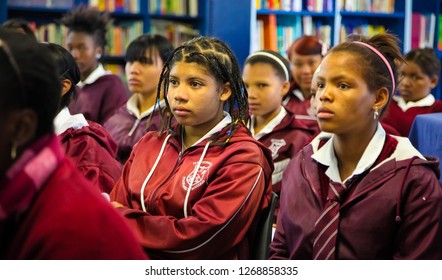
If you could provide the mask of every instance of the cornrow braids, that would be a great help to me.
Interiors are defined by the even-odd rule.
[[[247,99],[248,94],[241,76],[239,65],[235,56],[227,44],[216,38],[200,36],[184,43],[173,51],[165,63],[160,76],[157,93],[157,100],[160,100],[161,93],[163,92],[167,110],[160,112],[162,117],[162,126],[160,134],[166,131],[172,131],[171,124],[172,114],[169,103],[167,99],[170,72],[175,63],[183,61],[187,63],[196,63],[204,67],[210,73],[214,76],[219,85],[229,83],[232,93],[227,102],[228,111],[232,118],[232,122],[222,130],[214,134],[211,138],[213,145],[223,145],[229,141],[231,137],[235,132],[239,125],[245,125],[250,118]]]
[[[68,28],[68,32],[74,31],[75,32],[83,32],[88,34],[94,37],[96,44],[101,47],[104,51],[107,44],[106,35],[109,25],[112,21],[109,13],[104,11],[99,11],[99,10],[82,5],[74,10],[64,15],[60,20],[61,24],[65,25]]]

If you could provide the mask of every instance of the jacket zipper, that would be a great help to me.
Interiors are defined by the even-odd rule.
[[[149,200],[148,207],[147,209],[149,213],[152,213],[152,209],[153,211],[155,207],[154,203],[158,192],[164,185],[167,180],[167,178],[161,185],[157,187],[150,197]],[[172,171],[168,176],[169,178],[175,174],[178,168],[177,167],[181,162],[183,155],[186,151],[181,151],[183,152],[180,152],[177,160]]]

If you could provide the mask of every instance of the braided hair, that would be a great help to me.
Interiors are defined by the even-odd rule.
[[[173,51],[165,63],[160,77],[157,94],[157,104],[160,100],[160,97],[163,92],[166,105],[166,110],[161,114],[163,123],[160,133],[172,130],[171,125],[172,114],[169,103],[166,97],[168,90],[170,72],[175,63],[183,61],[187,63],[196,63],[205,68],[212,75],[219,84],[229,83],[231,88],[232,93],[227,102],[227,109],[232,118],[232,122],[222,130],[214,134],[210,139],[214,145],[223,145],[229,141],[240,124],[245,125],[250,118],[247,99],[248,95],[241,74],[240,68],[236,58],[232,51],[227,44],[216,38],[200,36],[184,43]]]

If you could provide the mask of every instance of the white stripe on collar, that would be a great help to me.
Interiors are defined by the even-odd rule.
[[[192,145],[193,146],[194,146],[206,139],[211,137],[214,134],[219,131],[232,122],[231,116],[226,112],[224,110],[224,118],[213,128],[201,138]]]
[[[139,109],[138,108],[138,102],[137,94],[132,94],[132,95],[128,100],[126,104],[126,107],[128,111],[137,117],[137,119],[141,119],[145,117],[150,115],[153,111],[155,107],[155,105],[150,107],[149,109],[145,111],[140,113]],[[161,108],[165,107],[165,101],[163,100],[160,101],[160,106]]]
[[[273,131],[273,130],[276,126],[280,124],[283,119],[287,114],[287,113],[286,109],[282,106],[281,105],[281,110],[259,133],[255,135],[255,134],[254,128],[255,120],[254,116],[252,116],[251,121],[251,125],[250,130],[253,136],[257,140]]]

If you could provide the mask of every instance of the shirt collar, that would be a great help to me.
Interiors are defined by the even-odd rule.
[[[205,135],[192,145],[193,146],[194,146],[206,139],[210,137],[214,134],[222,129],[226,126],[231,123],[231,117],[228,113],[224,111],[224,118],[213,128]]]
[[[255,139],[259,139],[265,135],[266,135],[273,131],[273,130],[276,126],[280,124],[283,119],[287,114],[287,112],[285,108],[281,106],[281,110],[259,133],[255,135],[254,127],[255,119],[253,116],[251,119],[251,126],[250,130],[252,134]]]
[[[147,116],[148,116],[154,111],[156,103],[155,104],[155,105],[150,107],[149,109],[145,111],[140,113],[139,109],[138,108],[138,102],[139,102],[137,97],[136,94],[133,94],[129,99],[126,104],[126,107],[128,111],[134,115],[139,119],[141,119]],[[166,101],[162,100],[160,102],[160,106],[162,109],[165,105],[165,102]]]
[[[404,112],[409,109],[415,107],[424,107],[431,106],[435,103],[435,99],[433,95],[431,94],[430,94],[425,97],[417,101],[410,101],[406,102],[401,96],[393,96],[393,98],[397,103],[398,105]]]
[[[77,84],[80,88],[85,86],[87,84],[91,84],[93,83],[101,77],[105,75],[111,74],[111,72],[105,70],[102,64],[99,64],[95,70],[83,81],[81,81]]]
[[[79,129],[85,126],[88,126],[87,120],[85,118],[82,114],[71,115],[68,108],[64,107],[58,114],[55,118],[54,120],[55,134],[60,135],[68,129],[71,128],[75,129]]]
[[[292,94],[298,98],[299,100],[304,101],[305,101],[305,99],[303,93],[298,89],[296,89],[292,91]]]
[[[344,180],[341,179],[338,167],[337,159],[335,153],[333,145],[333,141],[334,135],[330,134],[330,139],[320,148],[313,153],[312,158],[323,165],[328,166],[326,174],[332,181],[339,182],[343,183],[354,176],[362,173],[373,166],[373,165],[380,154],[384,145],[386,137],[385,131],[379,123],[378,125],[377,130],[366,148],[363,154],[351,176],[350,176]]]

